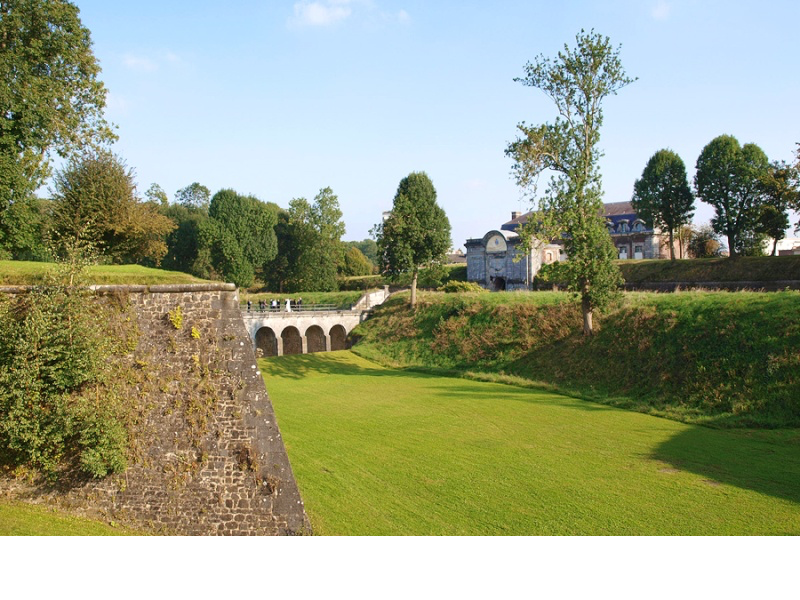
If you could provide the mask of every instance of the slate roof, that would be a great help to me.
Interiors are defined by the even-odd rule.
[[[622,220],[626,220],[632,224],[638,217],[632,206],[631,201],[622,201],[624,202],[605,203],[603,215],[607,220],[613,222],[615,226]],[[527,223],[529,216],[533,213],[529,212],[518,216],[502,225],[501,229],[507,231],[515,231],[521,225]],[[651,227],[646,225],[646,231],[652,231]]]

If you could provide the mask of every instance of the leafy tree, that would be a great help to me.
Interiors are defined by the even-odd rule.
[[[400,182],[393,203],[391,214],[373,229],[377,237],[377,245],[383,271],[393,277],[397,277],[407,273],[411,273],[411,295],[410,304],[413,309],[416,305],[416,291],[419,272],[420,268],[437,261],[441,263],[452,243],[450,223],[444,211],[436,202],[436,191],[428,175],[423,172],[412,172]]]
[[[241,246],[233,233],[224,226],[220,221],[210,218],[200,224],[198,234],[198,245],[199,249],[197,261],[203,262],[203,268],[209,271],[209,278],[227,281],[235,284],[239,287],[247,287],[251,285],[254,279],[254,270],[252,265],[245,256]]]
[[[338,289],[337,274],[339,266],[344,261],[343,248],[340,239],[345,230],[337,197],[330,188],[322,188],[311,204],[304,198],[296,198],[290,202],[288,210],[280,210],[275,230],[278,240],[278,254],[265,271],[269,286],[280,292],[317,291],[334,291]]]
[[[723,248],[719,240],[719,236],[710,225],[707,224],[692,230],[690,240],[688,244],[688,250],[693,257],[697,258],[712,258],[721,256]]]
[[[602,217],[602,189],[598,161],[602,154],[598,146],[600,128],[603,122],[602,101],[635,80],[626,76],[619,57],[619,50],[612,47],[608,38],[591,31],[588,35],[582,30],[576,37],[576,48],[565,46],[555,59],[539,56],[536,61],[525,65],[526,77],[514,80],[543,91],[556,105],[558,116],[554,122],[536,126],[518,125],[521,136],[507,147],[506,152],[515,162],[512,168],[518,184],[535,194],[539,175],[548,171],[554,174],[534,216],[520,232],[523,241],[530,245],[533,241],[548,242],[560,236],[570,259],[567,264],[568,288],[581,296],[585,336],[593,333],[593,311],[606,305],[623,280],[614,262],[616,253]]]
[[[754,238],[764,198],[762,183],[769,170],[769,163],[766,155],[757,145],[750,143],[741,146],[735,137],[728,135],[720,135],[705,146],[697,160],[694,182],[698,198],[715,207],[715,217],[710,221],[715,231],[727,237],[730,258],[735,258],[739,255],[752,252],[756,244]]]
[[[344,242],[348,245],[358,248],[372,265],[376,265],[378,262],[378,253],[377,244],[375,240],[367,238],[361,241],[356,241]]]
[[[244,259],[248,261],[254,270],[263,268],[277,255],[277,239],[274,231],[277,220],[275,211],[266,204],[251,196],[242,196],[230,189],[218,191],[211,200],[208,212],[209,216],[217,221],[232,234],[241,247]]]
[[[785,237],[785,231],[789,226],[789,219],[787,213],[781,211],[772,204],[765,204],[761,208],[756,227],[756,233],[764,235],[773,239],[773,244],[771,256],[775,256],[778,242]]]
[[[165,236],[176,227],[169,219],[160,213],[157,205],[141,201],[137,196],[133,173],[120,158],[105,149],[72,159],[62,170],[57,171],[54,177],[54,214],[53,227],[59,235],[75,239],[82,237],[97,245],[115,262],[121,263],[140,262],[152,259],[157,265],[167,252]]]
[[[694,197],[689,186],[684,163],[674,151],[664,149],[657,152],[650,158],[643,172],[642,177],[635,182],[632,205],[641,218],[655,227],[668,231],[669,239],[670,258],[675,261],[674,240],[675,232],[683,225],[690,222],[694,211]]]
[[[182,271],[206,279],[211,278],[211,270],[210,260],[207,252],[203,253],[200,244],[200,231],[205,221],[209,220],[207,213],[199,209],[178,204],[172,204],[161,208],[162,214],[168,217],[175,224],[176,228],[166,236],[167,252],[163,260],[163,265],[166,269]]]
[[[24,229],[35,209],[31,194],[49,176],[52,156],[71,157],[88,147],[99,148],[116,138],[103,116],[107,91],[99,79],[100,67],[91,50],[90,32],[80,21],[78,8],[72,3],[61,0],[5,0],[0,3],[0,75],[4,84],[0,87],[0,229],[0,250],[18,252],[29,240],[30,232]]]
[[[357,277],[371,275],[373,271],[373,266],[362,252],[355,246],[350,246],[345,253],[343,264],[341,268],[341,274],[346,277]]]
[[[169,206],[169,200],[167,194],[160,185],[156,183],[152,183],[151,185],[145,193],[147,200],[165,208]]]
[[[175,199],[177,203],[186,207],[192,207],[208,213],[211,196],[210,190],[196,181],[188,186],[180,189],[176,192]]]

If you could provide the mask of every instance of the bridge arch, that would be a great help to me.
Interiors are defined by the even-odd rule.
[[[283,355],[303,354],[303,341],[299,331],[295,326],[287,326],[282,330],[281,335],[283,350]]]
[[[335,324],[330,331],[330,347],[331,351],[346,349],[346,342],[347,332],[344,326],[340,324]]]
[[[311,326],[307,329],[305,334],[307,343],[307,353],[324,352],[327,350],[329,345],[324,330],[317,324]]]
[[[255,340],[256,349],[261,351],[261,356],[266,357],[279,356],[278,338],[272,328],[267,326],[259,328],[256,333]]]

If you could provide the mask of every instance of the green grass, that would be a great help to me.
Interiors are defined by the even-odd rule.
[[[769,535],[800,534],[800,437],[796,431],[713,430],[604,406],[548,392],[441,376],[427,372],[384,368],[346,351],[259,360],[261,368],[315,535]]]
[[[495,375],[512,375],[528,381],[543,382],[593,400],[690,422],[729,427],[800,427],[800,292],[754,293],[695,292],[671,294],[627,293],[616,306],[596,318],[597,333],[590,339],[583,336],[579,302],[567,293],[539,292],[483,294],[421,294],[417,311],[411,312],[403,296],[396,296],[375,310],[374,316],[353,331],[356,353],[392,366],[425,366]]]
[[[0,501],[0,536],[101,536],[142,535],[142,533],[126,528],[119,527],[84,518],[71,516],[44,506],[26,504],[19,502]]]
[[[207,282],[185,273],[145,267],[137,265],[97,265],[89,267],[88,276],[92,283],[100,285],[130,284],[143,285],[195,283]],[[46,272],[54,266],[52,263],[0,260],[0,285],[34,285],[42,282]]]
[[[627,283],[656,282],[724,282],[749,281],[800,280],[800,256],[785,256],[783,257],[742,257],[732,260],[725,258],[681,260],[632,260],[616,261]]]

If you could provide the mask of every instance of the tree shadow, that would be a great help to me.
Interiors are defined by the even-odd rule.
[[[659,446],[650,457],[666,463],[677,469],[692,472],[714,482],[724,483],[800,504],[800,430],[718,430],[700,426],[693,426],[674,436]]]

